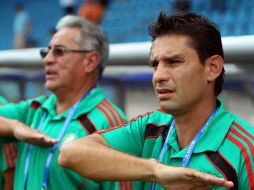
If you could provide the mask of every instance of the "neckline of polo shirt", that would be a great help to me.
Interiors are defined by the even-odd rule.
[[[99,87],[95,87],[85,99],[81,101],[79,106],[81,106],[84,108],[82,109],[78,109],[74,115],[72,119],[76,119],[81,115],[87,113],[95,107],[105,98],[102,93],[102,91]],[[55,94],[51,94],[42,107],[47,110],[48,114],[50,114],[51,115],[53,120],[59,120],[67,117],[71,109],[72,108],[70,108],[63,113],[59,114],[56,115],[55,109],[56,103],[56,98]]]
[[[105,97],[102,93],[102,90],[98,87],[94,87],[91,92],[81,101],[79,106],[80,106],[84,109],[80,109],[74,114],[73,119],[77,119],[80,115],[87,113],[94,109]]]
[[[200,138],[193,152],[194,153],[201,153],[207,151],[214,151],[214,152],[218,150],[228,131],[233,121],[231,114],[226,111],[223,101],[219,99],[217,99],[217,100],[219,104],[218,110],[217,112],[209,124],[207,129]]]
[[[179,147],[177,138],[176,134],[177,134],[176,128],[175,127],[172,131],[171,135],[168,142],[169,143],[169,147],[171,147],[176,153],[174,154],[176,154],[180,151],[181,151]]]
[[[229,113],[225,110],[224,103],[219,99],[217,99],[219,103],[219,107],[217,112],[212,120],[209,125],[206,131],[202,135],[198,141],[198,142],[193,152],[194,153],[201,153],[207,151],[216,151],[218,150],[228,131],[233,121],[233,119]],[[183,157],[187,149],[187,147],[186,147],[175,154],[173,157]],[[213,126],[214,127],[209,127],[209,126]]]
[[[212,120],[208,127],[207,131],[205,132],[199,140],[199,142],[196,147],[194,151],[194,153],[198,153],[208,151],[217,151],[228,132],[233,121],[232,115],[226,111],[223,103],[221,101],[221,105],[216,114]],[[211,125],[214,127],[209,127]]]

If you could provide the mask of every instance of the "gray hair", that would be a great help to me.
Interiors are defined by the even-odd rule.
[[[79,44],[81,49],[90,50],[99,52],[100,56],[100,62],[97,68],[98,74],[98,79],[100,79],[102,75],[106,62],[108,58],[109,50],[109,46],[107,38],[98,26],[87,20],[78,16],[71,15],[67,15],[60,19],[56,26],[56,31],[60,30],[64,28],[71,28],[75,27],[80,28],[80,35],[75,39],[74,40]]]

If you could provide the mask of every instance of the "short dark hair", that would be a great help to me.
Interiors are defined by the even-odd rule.
[[[191,44],[196,51],[200,60],[201,64],[205,63],[206,59],[214,55],[220,55],[224,60],[224,56],[223,49],[221,39],[221,35],[217,26],[212,21],[208,20],[205,16],[195,13],[180,13],[175,15],[169,16],[161,12],[157,20],[157,21],[151,23],[148,29],[149,34],[152,38],[152,42],[158,37],[165,35],[171,34],[184,35],[189,36]],[[223,69],[220,75],[215,82],[215,95],[217,96],[221,91],[223,86],[224,80],[224,75],[225,71],[223,66]]]

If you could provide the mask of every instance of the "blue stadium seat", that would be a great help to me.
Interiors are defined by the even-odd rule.
[[[111,43],[137,42],[150,40],[150,38],[147,34],[147,28],[150,22],[155,19],[161,11],[171,14],[176,12],[173,5],[176,0],[171,0],[167,1],[163,0],[130,0],[124,1],[116,0],[112,0],[107,8],[103,19],[100,25],[103,30],[107,35]],[[254,34],[254,28],[253,24],[254,18],[254,0],[223,0],[223,6],[220,10],[217,5],[213,4],[220,1],[206,0],[190,0],[191,6],[190,11],[202,13],[215,22],[219,26],[223,36],[234,35],[239,35]],[[50,39],[50,31],[55,25],[58,19],[63,16],[63,12],[57,1],[47,0],[28,0],[23,1],[27,10],[31,16],[33,26],[32,39],[36,40],[39,46],[46,46]],[[0,49],[8,49],[12,48],[12,25],[14,17],[14,4],[21,1],[19,0],[2,0],[1,3],[2,10],[0,12],[1,23],[1,34],[2,36],[0,45]],[[79,6],[84,0],[77,0]]]

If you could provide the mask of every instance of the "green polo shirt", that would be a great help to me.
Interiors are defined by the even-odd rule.
[[[0,105],[3,105],[8,103],[8,102],[4,97],[0,96]]]
[[[2,189],[2,177],[3,179],[2,173],[7,170],[15,167],[15,160],[17,156],[16,147],[14,143],[8,143],[10,144],[1,145],[2,147],[0,157],[1,160],[0,161],[1,162],[0,166],[1,170],[0,175],[0,190]],[[0,105],[3,105],[8,103],[6,99],[1,96],[0,97]]]
[[[70,170],[62,168],[58,163],[59,152],[64,145],[69,142],[87,135],[95,131],[118,125],[126,119],[122,111],[104,97],[100,88],[96,87],[80,103],[77,110],[73,116],[64,136],[60,142],[59,146],[53,157],[50,167],[48,186],[48,190],[70,190],[79,189],[94,190],[99,189],[103,186],[107,187],[114,186],[115,184],[106,182],[102,184],[83,178],[76,173]],[[64,123],[70,111],[70,109],[61,114],[56,114],[56,95],[52,95],[48,97],[44,96],[39,97],[36,99],[25,101],[18,104],[10,104],[0,108],[0,115],[10,118],[18,120],[33,128],[37,128],[44,115],[46,115],[40,130],[46,134],[54,138],[57,138]],[[41,189],[44,174],[45,164],[52,147],[33,146],[29,164],[27,184],[27,190],[37,190]],[[28,144],[22,141],[18,141],[18,148],[19,155],[15,175],[15,190],[21,190],[24,183],[24,169],[28,146]]]
[[[219,177],[223,177],[233,181],[236,187],[240,190],[245,190],[254,189],[254,127],[226,110],[222,101],[223,100],[218,100],[219,108],[215,115],[209,124],[207,129],[200,138],[195,148],[187,168],[193,168]],[[100,132],[110,146],[121,151],[141,157],[146,158],[157,158],[161,150],[170,125],[172,121],[172,116],[158,109],[156,111],[145,114],[134,119],[122,127],[105,132],[105,130]],[[169,141],[169,147],[164,155],[161,163],[172,166],[181,166],[182,159],[186,152],[187,148],[180,150],[177,141],[177,134],[174,128]],[[135,182],[133,185],[133,189],[141,189],[148,190],[152,184],[148,182]],[[222,187],[213,187],[212,190],[221,189],[227,189]],[[155,188],[159,190],[163,189],[158,183]]]

